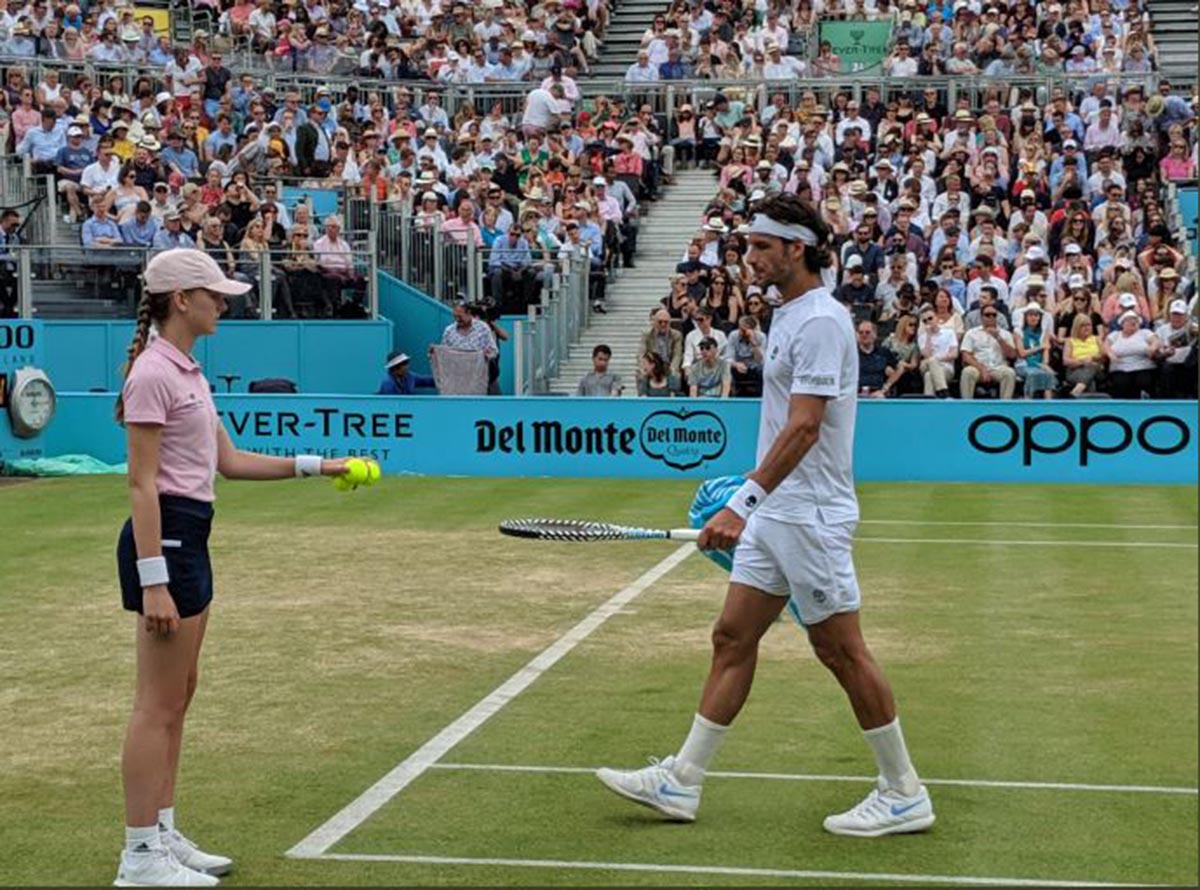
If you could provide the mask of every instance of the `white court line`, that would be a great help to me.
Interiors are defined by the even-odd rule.
[[[1051,528],[1128,530],[1177,530],[1198,531],[1198,525],[1152,524],[1096,523],[1022,522],[992,521],[952,521],[889,519],[859,519],[859,525],[879,524],[883,525],[967,527]]]
[[[989,886],[1087,887],[1140,887],[1165,885],[1107,883],[1095,881],[1076,881],[1023,878],[892,873],[853,872],[697,865],[531,859],[374,854],[323,854],[319,859],[364,862],[389,862],[425,865],[450,865],[634,872],[828,880],[850,880],[854,881]]]
[[[1200,792],[1193,787],[1136,785],[1114,785],[1055,782],[948,779],[933,779],[921,777],[922,784],[937,786],[983,787],[990,788],[1119,793],[1135,793],[1197,796]],[[781,781],[874,783],[878,777],[870,776],[772,773],[727,771],[707,771],[708,778],[722,778]],[[497,764],[439,763],[433,769],[453,771],[509,772],[547,774],[593,774],[596,768]]]
[[[609,619],[696,551],[694,544],[689,543],[680,547],[598,607],[499,686],[400,763],[353,801],[289,850],[287,855],[294,858],[313,858],[323,854],[372,815],[448,753],[453,748],[497,713]]]
[[[855,537],[855,543],[918,544],[940,544],[1002,546],[1038,546],[1100,548],[1197,549],[1200,544],[1193,543],[1122,541],[1040,540],[1006,540],[982,538],[974,539],[863,537]]]

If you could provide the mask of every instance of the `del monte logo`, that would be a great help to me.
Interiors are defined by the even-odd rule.
[[[645,418],[639,431],[639,444],[646,455],[677,470],[688,470],[719,458],[726,448],[727,434],[724,423],[719,416],[709,411],[673,411],[664,410],[653,412]]]

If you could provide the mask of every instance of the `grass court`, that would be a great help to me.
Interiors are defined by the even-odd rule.
[[[824,834],[822,817],[855,804],[869,789],[872,760],[842,694],[789,620],[765,638],[754,693],[717,759],[696,824],[677,826],[608,793],[589,773],[599,765],[633,768],[674,751],[687,731],[708,663],[708,631],[723,599],[725,576],[715,565],[670,543],[549,544],[501,538],[494,529],[503,517],[546,516],[669,526],[682,525],[694,483],[392,478],[375,488],[340,495],[324,480],[278,484],[220,483],[212,549],[218,588],[185,741],[177,809],[181,830],[238,863],[224,884],[825,885],[1034,881],[1195,884],[1197,880],[1197,502],[1194,487],[864,485],[856,551],[866,636],[891,679],[913,758],[933,796],[939,822],[929,834],[865,841]],[[0,884],[98,885],[112,881],[122,840],[119,752],[132,695],[134,620],[121,610],[113,550],[129,504],[123,478],[99,477],[0,486]]]

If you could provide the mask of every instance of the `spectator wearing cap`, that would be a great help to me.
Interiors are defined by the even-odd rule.
[[[715,339],[719,352],[724,350],[728,339],[726,334],[714,325],[714,319],[712,311],[707,306],[700,306],[692,313],[691,318],[694,326],[684,337],[683,367],[689,367],[701,358],[700,351],[700,343],[707,338]]]
[[[1156,359],[1159,354],[1161,344],[1156,334],[1142,326],[1142,318],[1135,309],[1125,309],[1117,320],[1118,328],[1109,333],[1104,340],[1104,349],[1108,362],[1110,391],[1114,398],[1133,399],[1152,396],[1155,390]]]
[[[700,338],[698,345],[698,358],[687,367],[688,390],[691,398],[729,398],[732,393],[732,375],[730,365],[721,353],[721,348],[714,336]]]
[[[172,208],[163,215],[163,226],[155,234],[152,245],[155,250],[165,250],[184,247],[188,248],[195,247],[195,242],[183,229],[183,216],[178,208]]]
[[[854,253],[847,258],[842,282],[835,292],[835,296],[850,310],[856,320],[867,318],[873,320],[878,316],[882,300],[876,297],[875,285],[867,278],[863,258],[860,254]]]
[[[1188,310],[1187,303],[1181,299],[1173,299],[1167,306],[1166,319],[1159,324],[1155,331],[1160,344],[1159,355],[1161,362],[1159,394],[1164,398],[1197,399],[1197,323]]]
[[[999,310],[995,308],[981,310],[981,325],[966,332],[960,346],[963,365],[960,393],[964,400],[974,399],[978,384],[998,384],[1000,399],[1011,399],[1014,393],[1017,376],[1012,364],[1017,355],[1013,335],[999,326],[998,321]]]
[[[531,246],[521,226],[512,224],[494,244],[488,256],[488,265],[491,297],[500,306],[502,314],[524,314],[529,306],[538,303],[541,280],[535,265]]]
[[[1109,291],[1101,303],[1100,314],[1108,328],[1114,330],[1120,326],[1120,317],[1131,311],[1137,314],[1144,324],[1151,318],[1149,304],[1145,297],[1133,290],[1126,290],[1125,287],[1136,287],[1138,282],[1137,276],[1129,272],[1123,272],[1110,287]]]
[[[169,173],[176,173],[185,180],[198,179],[200,174],[199,165],[199,160],[194,150],[185,144],[184,135],[180,129],[172,129],[167,136],[167,145],[160,151],[160,158]]]
[[[376,395],[397,396],[414,395],[418,388],[432,388],[436,386],[433,376],[417,374],[411,370],[411,358],[403,351],[392,351],[388,356],[385,365],[385,375],[377,390]]]
[[[59,151],[56,159],[57,193],[66,195],[71,217],[74,221],[81,221],[85,216],[79,197],[83,172],[96,158],[84,143],[83,132],[78,126],[68,127],[66,144]]]

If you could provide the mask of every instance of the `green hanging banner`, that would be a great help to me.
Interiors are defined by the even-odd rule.
[[[830,41],[834,54],[840,58],[842,74],[876,67],[886,56],[892,33],[892,25],[886,21],[867,21],[863,20],[835,21],[820,21],[820,41]]]

